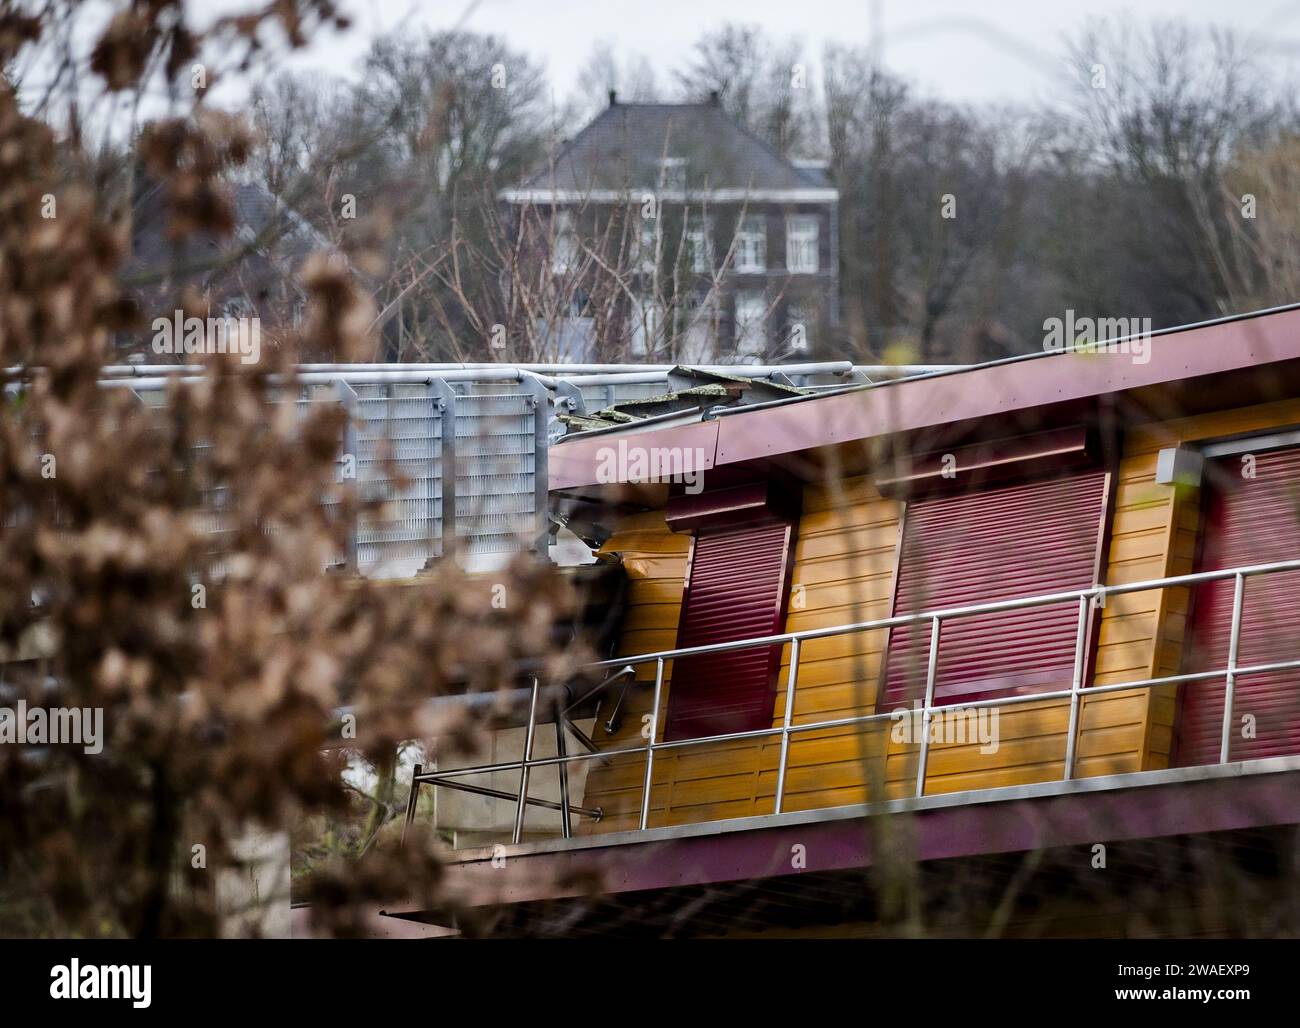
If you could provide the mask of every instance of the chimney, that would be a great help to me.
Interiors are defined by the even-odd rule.
[[[720,107],[720,94],[718,90],[712,90],[709,94],[709,105],[715,107]]]
[[[611,88],[608,92],[609,107],[614,107],[617,103],[617,95],[616,90]]]

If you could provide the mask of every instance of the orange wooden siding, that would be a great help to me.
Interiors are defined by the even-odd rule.
[[[807,486],[797,539],[787,631],[882,618],[888,614],[898,533],[898,504],[881,498],[866,479],[855,479],[838,489]],[[651,798],[651,824],[677,824],[772,811],[780,742],[775,738],[696,747],[657,754]],[[672,646],[680,607],[689,539],[669,532],[661,513],[638,515],[621,524],[604,549],[621,554],[631,582],[627,622],[619,653],[628,655]],[[808,642],[802,651],[794,717],[796,724],[874,711],[876,684],[885,632],[873,632]],[[864,800],[860,743],[863,733],[843,730],[796,737],[791,747],[786,809],[832,806]],[[620,757],[591,775],[583,804],[603,807],[607,816],[591,830],[610,831],[634,827],[643,789],[644,761],[639,757]],[[647,664],[638,669],[639,686],[627,696],[621,730],[612,738],[598,728],[598,743],[613,749],[642,742],[643,716],[650,711],[654,668]],[[789,654],[785,648],[773,724],[780,725],[784,710]],[[668,627],[666,636],[646,629],[649,624]],[[670,552],[679,555],[676,565],[663,559]],[[672,684],[668,667],[664,703]]]
[[[786,629],[793,631],[888,617],[890,611],[901,507],[879,496],[868,478],[859,476],[837,487],[805,486]],[[1156,453],[1163,446],[1300,423],[1300,400],[1169,422],[1130,433],[1118,467],[1104,579],[1113,585],[1191,572],[1198,538],[1199,490],[1155,484]],[[867,729],[831,729],[792,737],[784,810],[814,809],[913,794],[918,746],[895,741],[888,720]],[[666,825],[772,812],[780,744],[775,738],[664,752],[656,756],[650,825]],[[1055,699],[1003,708],[999,718],[1000,746],[983,754],[978,740],[931,745],[925,791],[931,794],[1056,780],[1063,774],[1069,703]],[[624,520],[604,549],[622,554],[631,583],[621,654],[633,654],[674,646],[690,539],[670,532],[658,511]],[[1172,746],[1177,692],[1169,687],[1085,697],[1081,707],[1076,775],[1085,777],[1167,767]],[[1179,671],[1188,609],[1188,589],[1166,589],[1113,597],[1099,614],[1093,684],[1118,684]],[[802,649],[793,720],[795,724],[874,713],[886,632],[876,631],[810,641]],[[581,830],[602,832],[636,827],[645,763],[636,755],[593,770],[583,803],[605,808],[605,820]],[[621,731],[611,738],[597,727],[597,743],[614,748],[642,743],[643,716],[649,713],[653,665],[638,669],[639,686],[628,693]],[[772,724],[783,721],[789,655],[785,648]]]

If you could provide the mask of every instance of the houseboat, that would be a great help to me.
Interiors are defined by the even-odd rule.
[[[486,763],[417,767],[407,821],[418,816],[420,796],[495,782],[480,831],[459,833],[448,856],[448,912],[388,907],[389,916],[491,934],[1245,934],[1300,930],[1292,889],[1300,808],[1300,647],[1294,637],[1300,593],[1300,307],[1287,307],[1154,334],[740,406],[690,408],[602,426],[592,418],[550,448],[551,514],[598,548],[597,560],[622,568],[625,601],[608,652],[573,683],[532,682],[511,737]]]

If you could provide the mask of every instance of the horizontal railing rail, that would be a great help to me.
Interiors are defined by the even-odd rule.
[[[807,641],[926,623],[931,627],[923,700],[908,713],[920,719],[915,796],[924,796],[932,722],[936,711],[956,707],[973,710],[1063,699],[1070,699],[1062,780],[1074,778],[1081,700],[1087,696],[1224,679],[1225,697],[1219,764],[1229,761],[1234,694],[1238,678],[1300,668],[1300,659],[1242,666],[1238,664],[1246,579],[1256,576],[1300,570],[1299,559],[1003,600],[691,647],[664,650],[590,663],[589,671],[619,669],[584,695],[584,699],[621,678],[634,678],[637,666],[654,663],[653,695],[645,745],[567,754],[562,740],[567,730],[589,743],[582,731],[566,723],[568,709],[555,705],[557,752],[553,757],[533,757],[540,680],[534,677],[524,748],[521,760],[427,772],[417,764],[408,800],[406,827],[414,820],[419,788],[425,784],[481,793],[458,779],[474,775],[518,771],[519,778],[512,843],[520,843],[527,805],[561,809],[563,837],[571,837],[570,810],[598,820],[604,813],[598,808],[578,808],[569,802],[567,772],[572,763],[629,756],[644,756],[645,765],[638,819],[639,830],[648,827],[655,755],[665,751],[780,736],[773,814],[782,813],[791,737],[796,734],[871,724],[897,718],[897,710],[801,723],[793,722],[801,648]],[[1144,591],[1191,586],[1229,579],[1234,581],[1229,647],[1226,667],[1096,686],[1084,685],[1090,611],[1103,608],[1110,597]],[[973,701],[934,702],[943,622],[962,618],[1069,602],[1079,605],[1070,688],[1024,693]],[[669,660],[778,645],[791,647],[783,713],[780,726],[678,740],[657,741],[666,665]],[[527,795],[531,769],[550,766],[559,767],[560,803]]]

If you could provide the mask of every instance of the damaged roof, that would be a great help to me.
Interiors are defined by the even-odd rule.
[[[745,378],[707,369],[677,366],[667,376],[669,390],[660,394],[624,401],[597,410],[560,413],[557,418],[566,428],[566,435],[598,429],[631,425],[644,420],[714,407],[731,407],[814,394],[815,390],[797,387],[772,378],[765,379]]]

